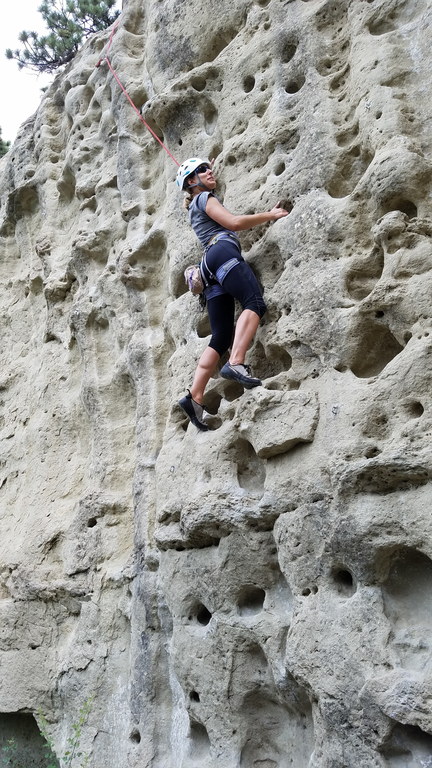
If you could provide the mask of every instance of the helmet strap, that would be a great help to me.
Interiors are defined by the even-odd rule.
[[[207,191],[211,191],[204,183],[199,180],[199,176],[196,172],[194,177],[198,178],[198,181],[196,183],[190,184],[187,185],[187,189],[190,189],[194,187],[199,187]]]

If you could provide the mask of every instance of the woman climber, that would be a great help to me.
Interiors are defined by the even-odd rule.
[[[235,233],[285,217],[290,213],[278,204],[271,211],[256,214],[234,215],[223,206],[214,193],[216,182],[212,168],[212,162],[198,158],[190,158],[181,164],[177,173],[176,184],[187,193],[185,201],[192,228],[205,249],[201,269],[206,287],[204,293],[206,299],[212,335],[209,344],[199,359],[192,385],[187,395],[180,400],[179,404],[194,425],[203,432],[209,428],[204,419],[203,399],[205,388],[221,356],[231,347],[229,361],[222,367],[220,374],[223,378],[235,380],[248,389],[261,385],[260,379],[253,377],[249,366],[245,365],[246,352],[257,330],[266,308],[259,284],[251,268],[242,257],[239,241]],[[234,308],[236,298],[243,307],[234,329]]]

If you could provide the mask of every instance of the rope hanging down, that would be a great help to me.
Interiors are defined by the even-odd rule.
[[[109,50],[112,44],[114,34],[120,22],[120,18],[113,26],[109,40],[106,55],[100,58],[96,65],[97,68],[105,61],[114,78],[124,94],[140,120],[143,124],[156,140],[172,159],[177,166],[181,165],[145,120],[126,90],[119,78],[108,57]]]

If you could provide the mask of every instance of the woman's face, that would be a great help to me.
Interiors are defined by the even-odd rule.
[[[207,189],[214,189],[216,186],[216,180],[213,174],[212,167],[206,164],[202,164],[196,171],[193,177],[191,177],[193,183],[201,182]],[[196,187],[193,188],[196,189]]]

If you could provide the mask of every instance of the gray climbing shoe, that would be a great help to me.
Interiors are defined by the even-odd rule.
[[[230,363],[226,363],[221,369],[220,374],[223,378],[234,380],[241,384],[247,389],[251,389],[262,384],[261,380],[252,376],[249,365],[241,364],[231,365]]]
[[[179,401],[178,403],[193,424],[201,431],[207,431],[209,428],[207,424],[203,421],[204,413],[204,409],[202,405],[193,400],[192,395],[188,389],[188,394]]]

